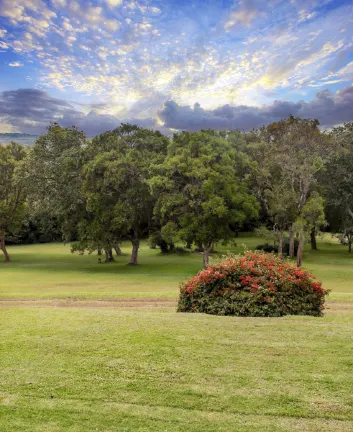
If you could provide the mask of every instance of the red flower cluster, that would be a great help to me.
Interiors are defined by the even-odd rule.
[[[328,293],[322,286],[309,272],[286,263],[274,255],[260,252],[249,252],[242,256],[232,256],[202,271],[181,286],[178,311],[208,312],[210,313],[260,316],[278,316],[293,313],[297,314],[320,315],[323,309],[325,295]],[[210,297],[213,301],[217,306],[210,304]]]

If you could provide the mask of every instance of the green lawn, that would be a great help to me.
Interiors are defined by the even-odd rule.
[[[117,258],[116,263],[106,264],[98,264],[98,258],[96,254],[82,256],[69,254],[69,245],[57,244],[20,246],[8,247],[14,262],[0,267],[0,298],[163,298],[175,299],[178,294],[178,283],[199,271],[203,260],[199,254],[161,255],[158,250],[150,250],[143,241],[140,253],[140,263],[138,267],[128,266],[131,245],[127,242],[121,247],[127,256]],[[327,234],[319,244],[319,251],[306,251],[304,255],[304,266],[310,270],[323,282],[325,287],[332,290],[330,298],[334,300],[353,300],[353,254],[349,254],[346,248],[338,244]],[[263,242],[263,239],[247,236],[240,236],[237,241],[237,247],[230,248],[222,246],[217,247],[218,252],[225,254],[229,249],[233,252],[243,251],[245,246],[250,249]]]
[[[201,257],[195,254],[162,256],[146,247],[142,249],[138,268],[127,266],[128,257],[120,258],[113,264],[97,264],[97,256],[75,256],[68,254],[68,246],[56,245],[19,246],[10,248],[13,259],[12,264],[0,265],[0,299],[12,299],[11,305],[0,306],[0,431],[86,432],[145,431],[353,431],[353,283],[353,259],[344,248],[325,237],[319,245],[319,252],[305,252],[305,266],[314,272],[327,288],[332,289],[331,299],[324,317],[238,318],[175,313],[174,300],[178,297],[178,282],[200,269]],[[238,251],[245,244],[250,248],[261,242],[258,238],[245,237],[238,240]],[[81,299],[81,307],[56,307],[68,297]],[[131,298],[139,299],[136,308],[128,304]],[[25,306],[21,299],[32,299],[32,307]],[[123,300],[122,304],[106,301],[114,298]],[[99,307],[98,299],[105,299],[104,307]],[[153,300],[166,299],[160,305]]]

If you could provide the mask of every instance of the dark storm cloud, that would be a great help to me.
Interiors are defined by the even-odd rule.
[[[87,136],[91,137],[103,132],[117,127],[123,122],[133,123],[145,128],[159,129],[163,132],[169,132],[158,126],[157,119],[151,118],[146,118],[142,119],[136,118],[132,115],[127,119],[121,120],[116,117],[110,115],[100,114],[96,110],[104,109],[107,105],[101,104],[90,105],[91,110],[86,114],[75,108],[72,103],[56,98],[51,97],[46,92],[35,89],[17,89],[19,90],[7,91],[0,93],[0,123],[8,123],[18,130],[22,132],[33,134],[44,134],[47,126],[52,122],[57,122],[64,127],[75,126],[84,131]]]
[[[6,117],[14,121],[17,119],[20,122],[25,120],[30,121],[34,121],[49,122],[61,117],[63,113],[72,114],[75,112],[70,104],[63,100],[50,97],[46,92],[34,89],[17,89],[19,90],[5,91],[0,94],[0,117]]]
[[[158,124],[157,119],[149,117],[141,119],[137,118],[136,108],[122,120],[110,115],[101,114],[96,111],[94,107],[86,114],[75,108],[72,103],[50,96],[44,91],[33,89],[23,89],[7,91],[0,93],[0,123],[6,123],[11,125],[22,132],[37,134],[42,134],[51,121],[55,121],[64,126],[70,126],[74,125],[81,129],[90,137],[105,131],[118,127],[122,121],[137,124],[142,127],[157,129],[166,134],[170,134],[172,129],[192,131],[211,128],[218,129],[234,129],[249,130],[291,115],[302,117],[318,119],[323,127],[328,128],[346,121],[353,121],[353,86],[344,88],[335,95],[326,90],[319,92],[313,100],[293,102],[283,101],[275,101],[270,105],[259,107],[241,105],[237,106],[225,105],[212,110],[205,110],[197,103],[192,107],[179,105],[173,101],[166,101],[162,110],[157,113],[164,124]]]
[[[241,105],[237,106],[224,105],[213,110],[203,110],[198,103],[194,107],[186,106],[182,106],[173,101],[167,101],[164,106],[159,115],[166,128],[193,131],[210,128],[219,129],[235,129],[248,130],[277,121],[292,114],[292,115],[301,117],[318,119],[323,127],[331,127],[346,121],[353,121],[353,86],[344,88],[335,95],[326,90],[319,92],[313,100],[309,101],[287,102],[289,101],[274,101],[271,105],[259,107],[254,107]]]
[[[70,126],[74,125],[83,130],[88,136],[92,136],[109,129],[119,126],[120,122],[118,119],[112,116],[102,115],[93,110],[86,114],[78,110],[69,102],[49,96],[46,92],[35,89],[17,89],[19,90],[7,91],[0,93],[0,122],[4,123],[8,123],[23,132],[37,134],[42,134],[50,122],[57,122],[63,126]]]

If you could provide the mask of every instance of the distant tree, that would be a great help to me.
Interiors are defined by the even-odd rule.
[[[336,142],[338,146],[337,150],[327,166],[321,180],[325,192],[325,196],[328,203],[328,213],[330,224],[341,232],[340,238],[343,243],[348,245],[349,252],[351,251],[353,222],[353,128],[353,122],[346,123],[342,126],[335,128],[331,131],[331,136]]]
[[[49,126],[46,134],[37,139],[30,154],[29,167],[27,178],[29,189],[31,204],[41,212],[45,211],[50,217],[55,217],[61,229],[64,240],[69,241],[77,237],[78,224],[83,218],[87,217],[86,204],[82,191],[82,180],[81,175],[85,157],[86,138],[83,132],[74,127],[70,128],[63,128],[54,123]]]
[[[283,253],[285,231],[290,229],[296,217],[295,194],[285,181],[276,181],[280,178],[274,178],[271,187],[265,190],[266,201],[267,201],[269,217],[273,225],[274,231],[278,233],[278,253],[281,257]]]
[[[324,200],[318,193],[314,192],[306,202],[302,208],[300,214],[296,220],[293,229],[298,232],[299,241],[297,257],[297,265],[299,268],[302,264],[303,250],[305,241],[307,236],[310,236],[313,230],[317,230],[326,224],[324,208]]]
[[[353,226],[348,226],[350,227],[345,228],[343,232],[337,236],[341,244],[348,246],[348,252],[350,253],[352,252],[353,234]]]
[[[87,204],[87,208],[95,217],[94,223],[98,232],[109,236],[115,236],[114,242],[120,238],[129,239],[132,243],[132,251],[130,263],[135,266],[138,262],[138,253],[141,237],[149,232],[153,214],[154,198],[151,194],[148,182],[152,174],[155,165],[163,162],[169,140],[159,132],[140,128],[133,125],[124,124],[119,128],[96,137],[88,147],[87,152],[90,158],[83,171],[83,191]]]
[[[289,228],[290,232],[290,256],[294,251],[294,231],[297,230],[299,234],[299,243],[297,255],[297,261],[301,266],[305,235],[304,226],[307,226],[302,215],[304,207],[314,191],[316,192],[315,199],[317,203],[319,202],[317,196],[317,188],[318,174],[331,159],[334,154],[335,150],[334,142],[329,135],[322,132],[318,129],[319,124],[318,120],[301,119],[290,116],[289,118],[276,123],[271,124],[262,130],[262,137],[266,142],[270,143],[273,149],[271,155],[275,164],[280,168],[281,174],[285,188],[290,194],[294,204],[296,215]],[[311,222],[314,232],[320,226]]]
[[[165,226],[169,235],[174,232],[175,238],[188,242],[192,241],[196,244],[202,246],[204,267],[208,266],[211,248],[213,243],[221,240],[226,241],[234,238],[234,231],[243,225],[246,220],[257,217],[258,205],[255,198],[248,193],[245,182],[239,180],[239,176],[236,169],[237,161],[242,157],[224,137],[212,131],[204,131],[197,133],[187,133],[175,134],[171,143],[168,148],[168,154],[165,161],[159,168],[159,173],[152,179],[150,183],[154,192],[158,197],[155,214]]]
[[[6,238],[10,231],[13,234],[22,227],[26,211],[26,195],[25,166],[26,151],[21,145],[14,143],[4,146],[0,146],[0,248],[4,255],[6,263],[11,260],[6,248]]]

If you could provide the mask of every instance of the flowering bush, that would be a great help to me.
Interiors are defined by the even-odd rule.
[[[322,286],[309,272],[286,263],[274,255],[258,252],[249,252],[242,256],[231,256],[199,273],[181,286],[178,307],[179,312],[200,312],[218,315],[251,316],[270,316],[275,317],[287,315],[302,315],[321,316],[324,308],[325,295],[329,294]]]

